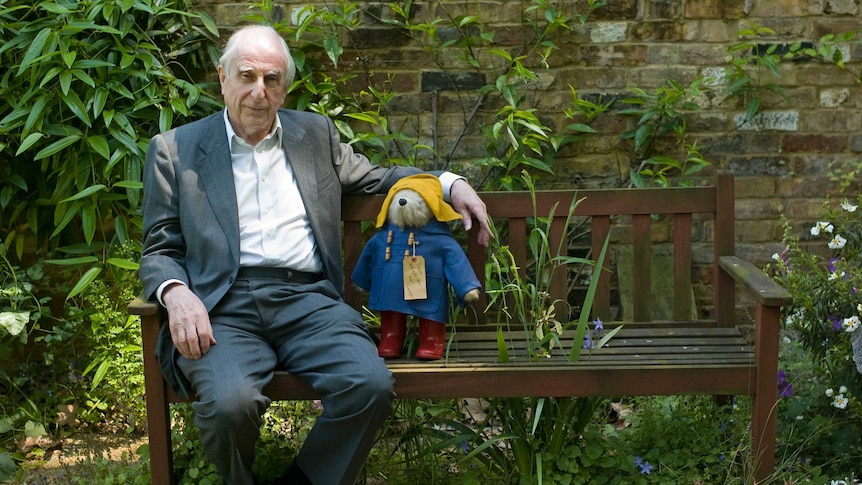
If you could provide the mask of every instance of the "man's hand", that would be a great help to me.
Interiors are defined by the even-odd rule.
[[[209,316],[201,300],[184,284],[173,284],[165,289],[162,295],[162,299],[167,309],[169,327],[173,343],[182,355],[188,359],[197,360],[209,351],[211,345],[216,344],[213,334]]]
[[[480,199],[478,195],[468,182],[463,179],[458,179],[452,185],[450,189],[450,196],[453,208],[462,216],[465,229],[469,231],[472,226],[472,219],[475,218],[479,221],[480,227],[478,237],[478,241],[483,247],[487,247],[490,240],[493,236],[489,224],[489,219],[485,203]]]

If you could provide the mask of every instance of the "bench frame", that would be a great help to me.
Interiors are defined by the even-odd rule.
[[[728,171],[717,172],[714,186],[690,188],[604,189],[573,191],[537,191],[533,208],[530,193],[488,192],[480,194],[492,218],[507,219],[507,242],[522,272],[526,266],[528,221],[535,215],[548,215],[556,207],[549,240],[565,241],[567,210],[574,196],[581,200],[574,215],[590,219],[592,254],[598,254],[616,219],[629,220],[633,259],[632,320],[609,343],[608,349],[583,354],[579,362],[573,364],[560,355],[548,360],[500,363],[483,348],[497,348],[495,326],[481,321],[459,325],[455,331],[454,351],[443,361],[425,362],[407,358],[386,361],[395,378],[397,398],[536,397],[562,397],[660,395],[753,395],[752,430],[752,457],[755,477],[759,482],[774,470],[780,309],[793,301],[788,293],[754,265],[735,256],[734,176]],[[176,484],[173,471],[169,404],[184,401],[167,387],[154,353],[156,340],[164,315],[159,305],[138,298],[129,304],[129,313],[141,316],[148,427],[152,484]],[[673,218],[673,321],[652,322],[651,267],[653,215]],[[692,228],[697,224],[712,225],[712,276],[714,314],[711,319],[692,321]],[[363,222],[375,220],[384,196],[345,196],[343,205],[345,272],[348,278],[363,248]],[[318,398],[317,393],[301,380],[285,372],[278,372],[264,391],[274,400],[301,400]],[[604,270],[600,277],[591,313],[611,325],[611,276]],[[484,286],[486,250],[479,245],[474,231],[468,233],[467,257]],[[738,305],[754,305],[753,345],[744,339],[736,320]],[[557,270],[551,283],[551,298],[567,299],[567,274]],[[686,355],[679,349],[715,343],[716,354],[707,361],[696,360],[703,352]],[[344,299],[359,309],[364,296],[348,280]],[[655,349],[644,348],[644,341],[672,342]],[[484,308],[488,298],[484,292],[478,308]]]

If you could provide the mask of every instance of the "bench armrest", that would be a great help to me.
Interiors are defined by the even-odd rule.
[[[793,300],[792,295],[761,270],[751,263],[734,256],[720,256],[719,265],[727,273],[761,304],[768,306],[786,306],[791,304]]]
[[[139,295],[130,302],[127,307],[128,314],[143,316],[159,314],[160,310],[158,303],[146,300],[143,296]]]

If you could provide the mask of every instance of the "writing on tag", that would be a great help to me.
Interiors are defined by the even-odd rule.
[[[422,256],[405,256],[403,263],[404,297],[405,300],[418,300],[427,299],[425,260]]]

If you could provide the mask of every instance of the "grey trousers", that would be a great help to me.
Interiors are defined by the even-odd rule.
[[[315,485],[354,484],[373,444],[376,433],[392,411],[393,379],[365,329],[360,314],[342,301],[332,285],[326,280],[308,285],[291,285],[278,280],[260,279],[250,281],[238,280],[210,315],[216,344],[198,361],[179,358],[178,366],[193,385],[197,398],[193,405],[204,448],[229,485],[251,485],[254,448],[265,411],[271,402],[261,391],[271,379],[276,368],[286,370],[300,377],[322,394],[322,411],[295,460]]]

